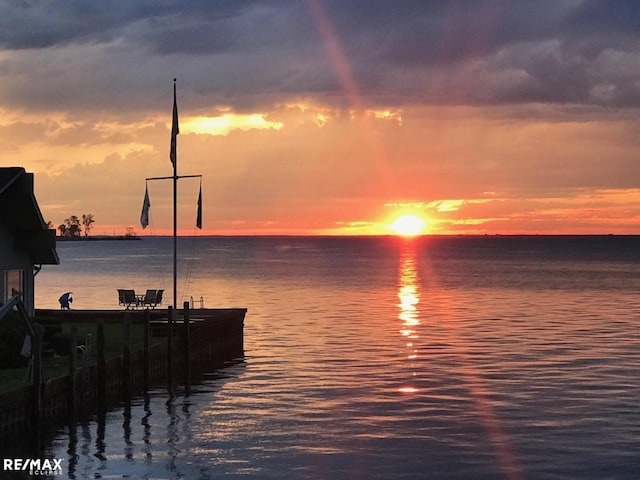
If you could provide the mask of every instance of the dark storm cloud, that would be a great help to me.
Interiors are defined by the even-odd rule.
[[[147,0],[107,0],[100,2],[88,0],[5,0],[0,3],[0,45],[8,49],[44,48],[75,41],[105,41],[120,35],[123,28],[142,19],[152,19],[170,16],[177,18],[179,22],[182,17],[198,15],[213,21],[233,17],[253,3],[252,1],[218,0],[213,1]]]
[[[582,33],[604,33],[608,35],[615,35],[618,33],[628,33],[637,34],[640,28],[640,3],[635,0],[586,0],[568,16],[568,22],[576,26],[576,30]]]
[[[536,2],[495,1],[407,2],[387,2],[375,0],[371,2],[357,2],[350,8],[339,2],[333,2],[330,8],[331,15],[343,37],[355,48],[368,48],[377,58],[393,64],[430,65],[441,63],[454,63],[467,58],[485,55],[504,45],[520,41],[539,38],[552,30],[566,10],[561,2],[544,0]]]
[[[639,72],[640,54],[640,2],[629,0],[410,0],[400,1],[378,0],[247,0],[185,1],[153,0],[123,1],[55,0],[41,1],[0,1],[0,45],[13,53],[55,47],[56,52],[47,52],[50,64],[42,64],[42,55],[30,60],[0,63],[0,72],[11,86],[11,76],[24,78],[37,68],[39,85],[14,84],[12,92],[17,99],[39,99],[40,104],[72,102],[60,89],[70,84],[68,76],[73,75],[75,102],[108,102],[110,91],[149,98],[148,88],[163,88],[159,79],[176,72],[190,88],[193,102],[229,103],[246,109],[258,103],[266,105],[291,96],[322,96],[324,101],[340,99],[345,85],[327,42],[337,44],[363,97],[369,104],[432,103],[501,104],[525,102],[564,103],[615,106],[640,106]],[[60,47],[96,45],[94,59],[89,52],[86,59],[61,59]],[[74,72],[61,72],[61,60],[67,60]],[[130,104],[140,108],[139,102],[123,97],[121,105]],[[330,28],[318,16],[318,11],[325,12]]]
[[[611,1],[512,0],[428,2],[386,2],[380,1],[344,3],[333,0],[325,4],[342,39],[356,78],[366,92],[371,94],[393,76],[398,80],[392,85],[399,93],[403,88],[410,93],[410,100],[430,103],[479,103],[484,104],[529,102],[590,104],[612,106],[640,106],[637,63],[640,52],[640,2],[631,0]],[[628,62],[617,61],[613,51],[631,54]]]

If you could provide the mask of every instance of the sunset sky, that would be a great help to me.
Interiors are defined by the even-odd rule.
[[[57,225],[67,216],[94,213],[96,234],[123,233],[128,225],[143,234],[139,221],[147,177],[172,175],[169,153],[173,80],[176,76],[181,133],[178,138],[178,174],[203,174],[204,234],[391,234],[390,224],[401,214],[412,213],[425,220],[428,233],[640,233],[640,2],[633,0],[395,0],[125,0],[49,0],[40,2],[0,0],[0,148],[3,166],[22,166],[35,173],[36,195],[44,217]],[[151,220],[145,235],[170,232],[170,182],[149,182]],[[180,227],[182,234],[194,234],[198,180],[180,181]]]

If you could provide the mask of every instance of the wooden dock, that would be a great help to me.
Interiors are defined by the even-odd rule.
[[[20,387],[0,395],[0,430],[4,436],[14,431],[37,427],[40,423],[62,418],[75,418],[77,414],[90,413],[106,404],[130,399],[132,395],[143,392],[153,385],[166,385],[170,391],[174,386],[191,384],[193,376],[244,355],[244,321],[247,310],[242,308],[222,309],[189,309],[187,303],[182,310],[161,309],[140,311],[106,310],[36,310],[35,322],[44,326],[43,354],[57,342],[59,349],[61,337],[66,350],[66,355],[48,352],[69,365],[61,375],[47,376],[47,369],[36,367],[33,384]],[[43,361],[33,358],[36,363]]]

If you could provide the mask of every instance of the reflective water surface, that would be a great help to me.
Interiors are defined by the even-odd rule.
[[[181,299],[202,298],[206,306],[244,306],[249,309],[245,329],[245,357],[210,375],[187,395],[179,389],[173,397],[162,388],[119,408],[61,430],[46,452],[64,460],[66,478],[203,479],[207,478],[380,479],[567,479],[636,478],[640,469],[640,240],[635,237],[544,237],[428,238],[409,241],[390,238],[215,238],[181,239]],[[74,291],[74,308],[117,308],[116,288],[170,288],[170,240],[157,238],[134,242],[84,242],[59,244],[62,266],[45,268],[37,277],[38,307],[54,307],[61,291]]]

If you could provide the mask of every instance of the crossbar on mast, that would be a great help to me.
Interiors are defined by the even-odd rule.
[[[174,176],[168,176],[164,177],[153,177],[145,178],[145,181],[159,180],[163,180],[174,179]],[[176,177],[177,179],[190,178],[202,178],[202,175],[181,175]]]

